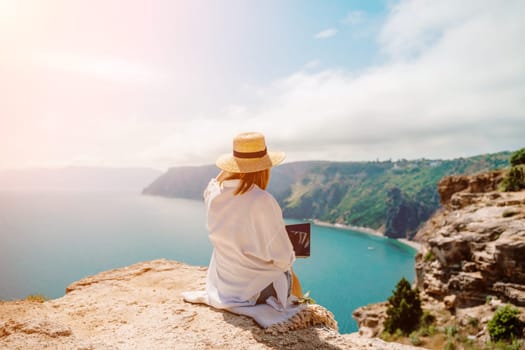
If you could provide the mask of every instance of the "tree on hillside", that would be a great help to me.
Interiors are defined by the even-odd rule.
[[[418,326],[421,317],[423,313],[418,289],[413,289],[408,281],[403,277],[397,284],[392,296],[388,297],[389,306],[387,310],[387,318],[384,325],[386,332],[393,333],[399,328],[403,333],[408,334]]]
[[[513,191],[520,191],[521,189],[525,189],[525,147],[511,154],[510,161],[511,167],[504,178],[501,184],[501,190],[506,192]]]
[[[525,164],[525,148],[523,148],[515,152],[511,155],[510,160],[511,166],[516,166],[520,165]]]

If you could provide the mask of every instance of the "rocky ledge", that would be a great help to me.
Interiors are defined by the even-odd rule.
[[[422,248],[416,257],[416,284],[421,293],[422,307],[436,317],[438,326],[464,327],[469,334],[469,338],[480,344],[488,340],[486,325],[498,307],[504,303],[509,303],[521,309],[521,314],[525,313],[525,192],[498,192],[497,187],[503,176],[502,170],[470,176],[451,176],[443,178],[438,185],[442,208],[430,218],[415,236],[415,240],[421,243]],[[360,334],[377,337],[383,330],[383,323],[386,318],[387,303],[371,304],[358,309],[353,314],[359,325]],[[480,323],[471,329],[466,329],[474,320]]]
[[[278,327],[268,330],[261,329],[249,318],[214,309],[207,306],[188,304],[182,300],[181,291],[203,289],[205,282],[206,268],[186,265],[175,261],[155,260],[104,272],[75,282],[67,288],[67,294],[63,297],[41,303],[25,301],[0,302],[0,349],[74,349],[79,350],[102,349],[108,350],[117,349],[395,349],[416,349],[409,346],[364,337],[357,334],[339,334],[336,330],[323,326],[316,325],[315,319],[302,319],[303,323],[310,326],[292,330],[283,330]],[[328,318],[332,314],[319,305],[311,306]]]
[[[505,193],[494,191],[497,182],[494,173],[488,173],[469,178],[461,176],[443,178],[438,187],[442,199],[443,209],[431,218],[415,237],[425,242],[425,250],[416,257],[416,281],[418,288],[435,299],[453,301],[454,306],[463,307],[475,306],[485,303],[488,298],[495,297],[518,306],[525,306],[525,191]],[[462,182],[470,184],[451,194],[451,188],[458,188],[457,184]]]

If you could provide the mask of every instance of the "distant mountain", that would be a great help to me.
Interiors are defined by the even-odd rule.
[[[0,189],[63,189],[70,190],[74,189],[89,190],[131,190],[139,192],[141,191],[145,183],[149,183],[160,176],[162,172],[157,170],[146,168],[114,168],[92,167],[66,167],[68,168],[46,169],[38,169],[6,170],[0,171]]]
[[[344,162],[310,161],[284,164],[273,169],[269,189],[281,205],[285,218],[316,219],[329,222],[368,227],[384,231],[387,236],[411,238],[419,226],[433,214],[439,206],[439,197],[437,191],[437,182],[446,175],[459,174],[471,174],[508,166],[510,151],[449,160],[430,160],[426,159],[373,162]],[[217,175],[218,168],[211,166],[172,168],[143,190],[144,194],[195,199],[202,199],[202,193],[209,179]]]
[[[212,177],[216,177],[220,171],[215,165],[205,165],[207,166],[183,167],[173,167],[154,181],[143,190],[143,194],[152,195],[202,200],[203,191]],[[290,194],[292,184],[298,181],[316,165],[327,164],[330,162],[296,162],[283,165],[272,169],[269,190],[276,198],[284,198]]]
[[[142,194],[192,199],[202,199],[202,195],[205,188],[210,179],[216,176],[219,172],[218,168],[214,165],[206,165],[208,166],[188,167],[176,167],[168,169],[168,171],[160,176],[143,190]]]

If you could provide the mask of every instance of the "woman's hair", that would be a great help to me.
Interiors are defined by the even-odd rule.
[[[269,182],[270,176],[270,168],[261,171],[246,173],[233,173],[224,180],[239,179],[240,181],[238,186],[233,195],[241,195],[245,193],[251,189],[255,185],[264,190],[267,188]]]

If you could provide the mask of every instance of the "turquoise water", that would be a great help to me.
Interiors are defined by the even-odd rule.
[[[198,201],[143,196],[128,192],[4,191],[0,193],[0,299],[14,299],[37,293],[53,298],[62,296],[67,285],[83,277],[109,269],[124,266],[141,261],[163,258],[172,259],[196,265],[207,265],[211,251],[204,220],[204,205]],[[386,300],[397,282],[403,275],[411,281],[414,276],[414,250],[393,240],[335,228],[312,226],[312,257],[298,260],[294,266],[302,282],[304,291],[310,290],[313,298],[333,312],[343,333],[357,331],[357,325],[351,317],[352,310],[362,305]]]

